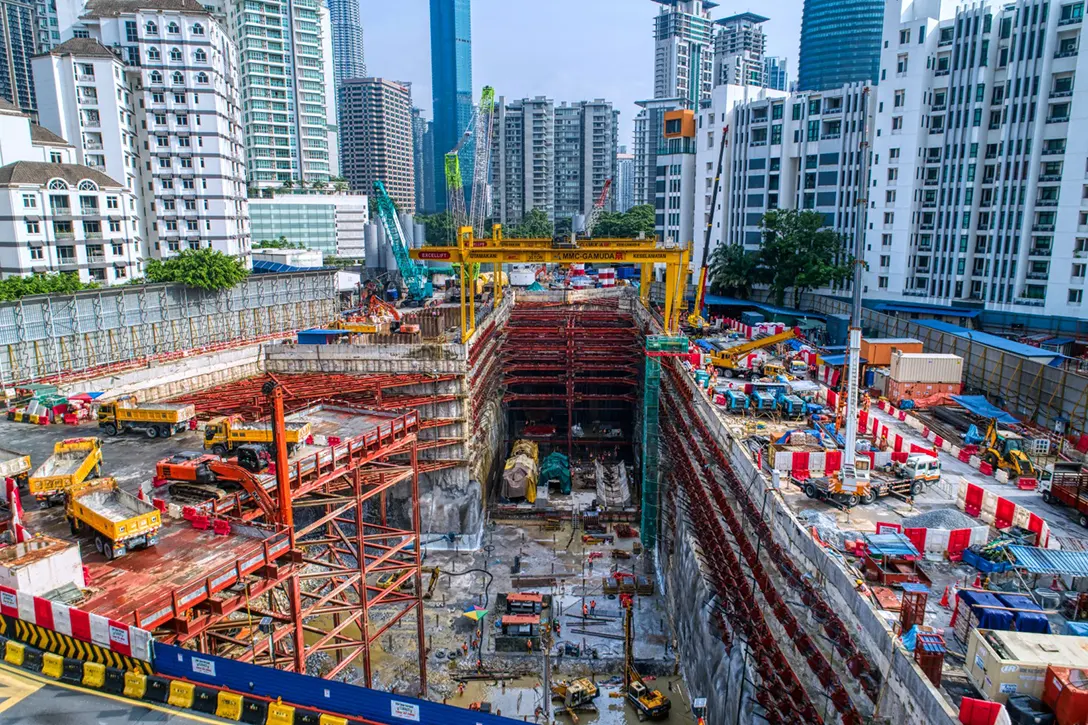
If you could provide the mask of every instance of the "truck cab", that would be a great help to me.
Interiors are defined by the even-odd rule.
[[[794,359],[789,362],[788,372],[795,377],[802,377],[808,374],[809,368],[805,361],[798,359]]]
[[[896,464],[895,472],[905,479],[922,481],[928,484],[939,482],[941,476],[941,466],[939,458],[928,455],[910,455],[905,462]]]

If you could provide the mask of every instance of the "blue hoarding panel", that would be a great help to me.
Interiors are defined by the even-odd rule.
[[[439,723],[443,725],[511,725],[522,721],[476,712],[410,697],[393,694],[225,659],[155,642],[153,646],[153,668],[158,674],[230,689],[239,693],[275,699],[280,698],[288,704],[394,725],[409,725],[413,723]]]

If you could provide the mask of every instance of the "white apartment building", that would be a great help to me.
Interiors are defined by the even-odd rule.
[[[589,214],[603,191],[607,180],[615,182],[618,147],[619,112],[614,110],[611,103],[601,99],[568,104],[564,102],[555,108],[555,197],[554,218],[567,218]],[[605,201],[604,210],[611,211],[615,210],[615,192],[613,188]]]
[[[964,5],[936,0],[890,3],[884,21],[867,243],[866,296],[887,300],[924,301],[945,305],[972,303],[999,312],[1085,318],[1085,281],[1088,253],[1088,137],[1078,131],[1088,119],[1088,90],[1076,87],[1082,60],[1083,0],[1044,0]]]
[[[503,97],[499,97],[493,118],[492,181],[493,195],[493,215],[498,222],[507,225],[519,223],[531,209],[555,210],[555,160],[554,147],[555,125],[555,106],[551,99],[540,97],[509,102]]]
[[[713,23],[709,12],[719,4],[708,0],[653,0],[661,6],[654,25],[655,45],[654,99],[678,97],[685,100],[690,109],[709,96],[713,85]]]
[[[118,54],[124,63],[125,84],[118,83],[116,64],[103,55],[98,44],[81,49],[66,43],[61,54],[35,64],[43,73],[38,96],[51,95],[49,116],[44,121],[76,143],[83,158],[122,169],[127,185],[132,168],[124,154],[133,151],[132,128],[136,131],[135,148],[146,254],[163,258],[187,248],[211,247],[232,255],[247,257],[250,243],[236,48],[219,23],[197,0],[90,0],[73,33],[77,39],[93,39]]]
[[[752,12],[746,12],[716,20],[717,30],[714,43],[714,86],[726,84],[763,86],[768,84],[765,78],[765,62],[766,38],[761,24],[770,19]]]
[[[287,181],[328,181],[331,175],[329,125],[336,120],[328,117],[330,107],[335,111],[335,103],[327,97],[326,64],[331,66],[332,58],[322,53],[331,36],[327,7],[322,8],[322,0],[222,0],[232,38],[239,52],[239,73],[247,175],[250,186],[260,188],[280,186]]]
[[[35,273],[74,272],[84,282],[121,283],[141,274],[141,242],[136,199],[131,191],[99,170],[75,163],[76,150],[44,128],[35,125],[14,106],[3,101],[0,107],[0,212],[0,276],[25,276]]]

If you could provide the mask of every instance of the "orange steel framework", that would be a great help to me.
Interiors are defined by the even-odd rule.
[[[425,693],[427,680],[420,567],[420,538],[418,413],[376,413],[358,410],[381,421],[368,431],[303,460],[277,466],[278,507],[273,520],[251,495],[241,493],[202,509],[209,516],[266,537],[261,542],[239,551],[236,559],[154,601],[138,606],[130,617],[135,625],[153,631],[159,640],[207,653],[297,672],[318,672],[332,679],[356,662],[362,664],[364,685],[373,685],[372,655],[379,638],[414,613],[421,692]],[[273,424],[281,425],[285,408],[302,407],[307,398],[274,379],[263,380],[262,405],[273,409]],[[397,486],[411,487],[406,511],[390,511],[388,494]],[[252,409],[256,399],[243,396],[242,408]],[[285,447],[277,458],[286,459]]]
[[[502,349],[503,381],[507,391],[503,399],[510,410],[552,413],[566,412],[566,436],[556,436],[552,443],[566,443],[569,456],[574,445],[617,445],[623,441],[612,439],[573,438],[576,408],[587,404],[597,410],[631,410],[637,399],[639,346],[640,334],[631,315],[619,312],[617,300],[603,300],[585,305],[517,304],[507,324]]]

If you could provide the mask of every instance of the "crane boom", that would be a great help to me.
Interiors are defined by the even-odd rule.
[[[611,177],[605,180],[602,190],[591,211],[589,216],[586,221],[584,231],[585,237],[591,237],[594,229],[600,218],[603,213],[604,208],[612,182]]]
[[[474,141],[475,145],[473,179],[468,221],[477,236],[484,237],[487,231],[483,228],[485,223],[487,200],[487,183],[493,135],[494,89],[490,86],[485,86],[482,91],[479,105],[475,115]]]
[[[694,308],[688,319],[689,326],[702,329],[706,324],[701,315],[705,298],[706,284],[708,269],[708,258],[710,254],[710,244],[714,215],[716,207],[723,167],[725,149],[728,144],[728,133],[729,127],[725,126],[722,130],[722,135],[719,147],[719,153],[715,175],[712,185],[712,197],[705,230],[698,287],[696,292]]]
[[[750,341],[712,354],[711,361],[715,366],[725,368],[735,368],[739,359],[748,353],[792,339],[796,336],[795,330],[791,329],[778,334]]]
[[[381,180],[374,180],[374,187],[378,214],[389,238],[400,273],[411,297],[421,303],[433,295],[432,283],[427,276],[425,267],[417,264],[411,259],[404,241],[404,236],[396,209]]]

